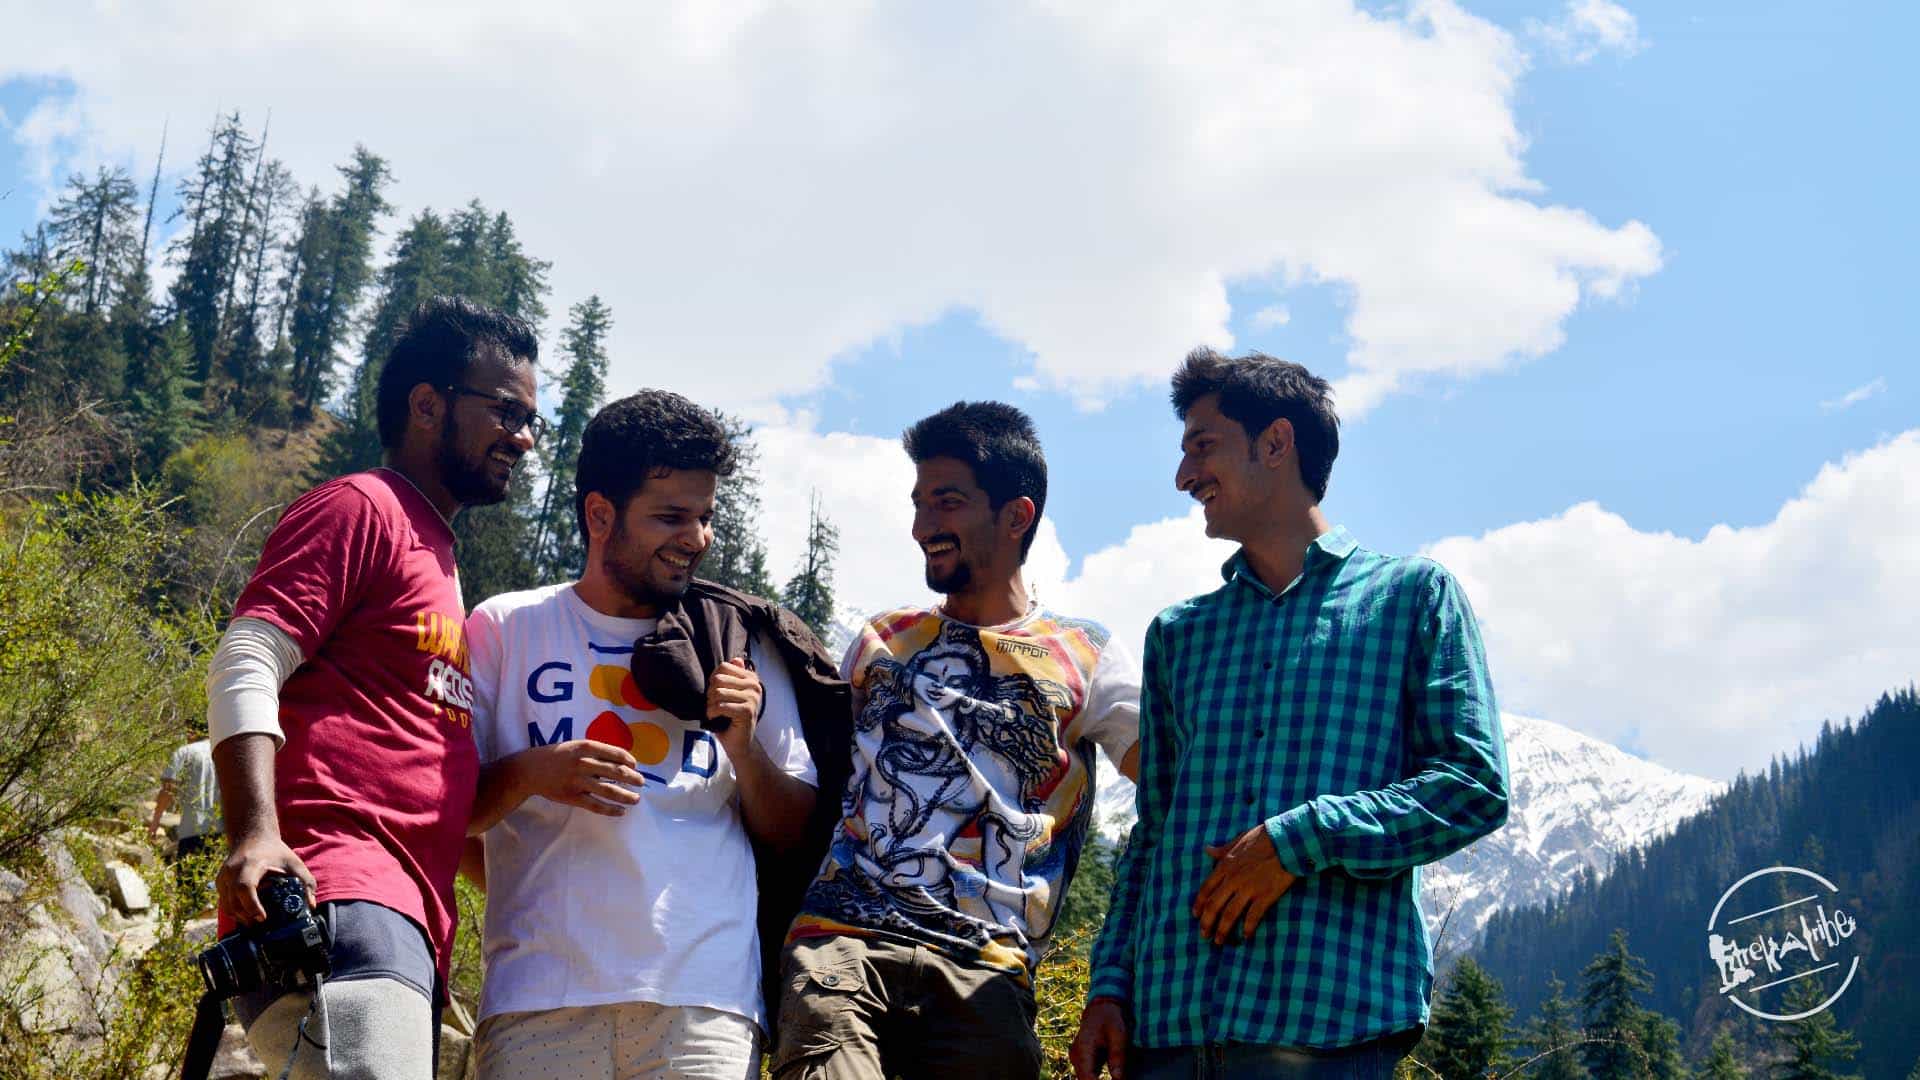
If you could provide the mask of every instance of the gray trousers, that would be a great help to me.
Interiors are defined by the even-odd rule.
[[[251,1046],[273,1080],[292,1062],[291,1080],[434,1080],[439,1016],[434,1000],[437,975],[433,953],[420,927],[387,907],[363,901],[322,903],[320,911],[332,929],[332,976],[322,982],[317,1003],[312,991],[261,991],[234,999],[234,1010]]]

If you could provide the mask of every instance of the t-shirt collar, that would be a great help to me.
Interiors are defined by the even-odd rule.
[[[1311,542],[1307,550],[1300,577],[1304,579],[1308,575],[1341,563],[1358,547],[1357,543],[1344,526],[1336,526]],[[1257,590],[1270,596],[1276,595],[1251,571],[1243,548],[1234,553],[1221,567],[1222,578],[1229,582],[1239,579]]]
[[[602,631],[630,641],[653,631],[658,625],[658,618],[632,618],[609,615],[596,610],[581,597],[574,585],[570,584],[561,588],[565,604],[587,623]]]

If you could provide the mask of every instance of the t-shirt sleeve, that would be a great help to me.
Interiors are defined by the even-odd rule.
[[[797,700],[789,672],[780,652],[762,635],[755,635],[750,650],[756,673],[762,682],[764,705],[755,736],[770,760],[783,771],[812,786],[818,786],[816,769],[800,727]]]
[[[481,603],[469,616],[465,625],[465,636],[474,690],[472,730],[480,762],[487,765],[499,756],[496,747],[500,745],[495,729],[499,721],[499,691],[504,659],[498,615],[485,603]]]
[[[1117,767],[1139,739],[1140,662],[1135,653],[1117,638],[1111,638],[1103,649],[1089,680],[1086,703],[1076,721],[1076,738],[1091,738],[1102,748]]]
[[[335,483],[313,490],[290,506],[270,534],[253,575],[237,601],[234,616],[261,619],[287,632],[307,658],[315,655],[340,621],[361,599],[376,570],[392,561],[392,540],[389,524],[367,495],[348,483]]]

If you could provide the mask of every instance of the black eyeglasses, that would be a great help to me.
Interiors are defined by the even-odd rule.
[[[511,436],[526,428],[534,442],[539,442],[549,427],[547,420],[533,409],[513,398],[494,394],[460,385],[448,385],[444,390],[454,394],[486,398],[496,403],[492,407],[503,429]]]

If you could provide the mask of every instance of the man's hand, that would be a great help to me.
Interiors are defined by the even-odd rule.
[[[309,906],[315,903],[315,879],[298,856],[276,834],[253,835],[235,842],[216,876],[217,903],[219,910],[242,924],[253,924],[266,919],[266,913],[256,893],[260,882],[269,873],[282,873],[296,877],[305,884]]]
[[[530,748],[513,755],[512,761],[520,798],[513,800],[514,807],[533,795],[609,817],[623,817],[626,807],[638,804],[644,779],[636,770],[636,761],[626,749],[591,740],[582,739]]]
[[[1192,913],[1199,922],[1202,935],[1218,945],[1224,944],[1238,927],[1241,940],[1248,939],[1267,912],[1297,879],[1281,865],[1264,823],[1251,828],[1227,846],[1208,845],[1205,850],[1217,863],[1202,885],[1192,905]]]
[[[1107,997],[1097,997],[1088,1002],[1082,1013],[1078,1029],[1070,1047],[1069,1056],[1077,1080],[1097,1080],[1102,1066],[1106,1067],[1113,1080],[1124,1080],[1128,1034],[1124,1008],[1117,1000]]]
[[[751,751],[764,692],[757,674],[747,667],[745,658],[737,658],[718,665],[709,681],[706,701],[707,717],[727,719],[730,723],[726,730],[713,733],[732,761],[738,763]]]

